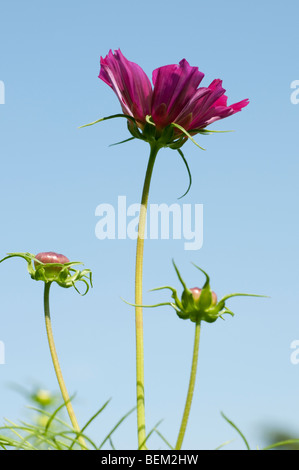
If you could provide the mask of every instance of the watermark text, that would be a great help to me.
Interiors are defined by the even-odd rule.
[[[290,86],[292,90],[293,88],[294,90],[290,96],[291,103],[297,105],[295,104],[299,104],[299,80],[296,80],[292,81]]]
[[[5,87],[4,82],[0,80],[0,105],[3,104],[5,104]]]
[[[0,365],[6,364],[5,363],[5,346],[3,341],[0,341]]]
[[[169,205],[163,203],[161,204],[150,204],[148,208],[146,225],[144,238],[155,240],[159,239],[164,240],[184,240],[184,250],[199,250],[203,244],[203,204],[181,204],[176,203]],[[114,240],[116,239],[121,240],[127,239],[136,240],[138,236],[138,225],[140,212],[146,208],[136,203],[127,206],[126,196],[119,196],[116,209],[112,204],[104,203],[98,205],[95,211],[95,216],[100,218],[96,224],[95,231],[96,237],[101,240],[107,239]]]
[[[290,345],[290,348],[294,350],[291,354],[290,356],[290,360],[293,365],[295,365],[299,364],[299,340],[293,340]]]

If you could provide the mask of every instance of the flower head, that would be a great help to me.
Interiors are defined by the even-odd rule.
[[[42,281],[46,283],[55,282],[62,287],[66,288],[73,287],[79,292],[75,285],[76,282],[81,281],[85,284],[86,288],[84,295],[89,291],[89,282],[92,287],[92,272],[88,269],[81,270],[76,270],[71,266],[82,264],[81,262],[70,262],[66,256],[52,252],[43,252],[36,255],[29,253],[8,253],[8,255],[0,261],[0,263],[7,259],[14,257],[21,257],[27,261],[27,269],[32,279],[38,281]]]
[[[232,297],[241,296],[264,297],[266,296],[261,295],[236,293],[227,295],[218,301],[216,293],[210,289],[210,279],[207,273],[197,266],[193,265],[205,275],[206,280],[202,288],[196,287],[188,288],[174,262],[173,263],[177,275],[183,287],[183,291],[179,299],[176,289],[170,286],[165,286],[152,289],[154,291],[158,290],[169,289],[172,293],[172,297],[173,301],[169,302],[161,303],[154,305],[144,305],[141,307],[157,307],[165,305],[171,306],[176,312],[179,317],[184,320],[188,319],[196,323],[203,321],[210,323],[215,322],[219,317],[223,319],[223,314],[229,314],[233,316],[235,315],[226,305],[226,300]]]
[[[126,59],[120,50],[110,51],[107,56],[100,61],[101,65],[99,77],[114,90],[119,100],[124,114],[129,119],[128,126],[133,136],[147,140],[153,139],[160,140],[161,146],[170,146],[175,143],[180,146],[186,141],[189,136],[207,132],[205,128],[214,122],[232,115],[238,112],[250,102],[246,99],[231,105],[227,105],[227,98],[221,79],[216,79],[208,87],[200,87],[204,74],[196,67],[190,66],[186,59],[181,60],[178,65],[174,64],[160,67],[153,71],[152,77],[153,89],[149,79],[140,66]],[[154,129],[148,130],[149,123]]]
[[[192,181],[190,169],[181,148],[188,139],[200,148],[204,150],[193,138],[197,133],[205,135],[217,132],[227,132],[207,129],[210,124],[239,112],[249,103],[248,98],[232,105],[227,104],[228,99],[220,79],[213,80],[211,84],[206,87],[200,87],[204,74],[196,67],[190,66],[186,59],[182,59],[178,64],[173,64],[160,67],[154,70],[152,76],[153,87],[148,77],[139,65],[127,59],[119,49],[113,52],[110,50],[107,56],[100,59],[101,66],[99,76],[116,94],[120,103],[123,113],[104,117],[93,122],[79,127],[87,127],[103,121],[118,117],[126,119],[131,137],[118,143],[128,142],[136,138],[148,142],[154,151],[158,152],[160,148],[165,147],[178,151],[186,167],[189,178],[189,187],[182,197],[187,194],[191,186]]]

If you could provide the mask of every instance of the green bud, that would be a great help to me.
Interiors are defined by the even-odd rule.
[[[33,398],[36,402],[42,406],[48,406],[52,404],[54,399],[54,398],[51,393],[47,390],[41,389],[39,389],[33,397]]]
[[[193,265],[204,274],[206,279],[202,288],[194,287],[189,289],[183,279],[173,260],[173,264],[180,282],[181,282],[183,289],[181,296],[181,299],[179,299],[176,289],[170,286],[159,287],[151,290],[160,290],[167,289],[171,291],[173,301],[161,303],[154,305],[144,305],[141,307],[157,307],[165,305],[171,306],[176,312],[179,317],[184,320],[188,319],[196,323],[203,321],[210,323],[215,322],[219,317],[223,319],[223,314],[228,314],[234,317],[234,313],[225,305],[226,300],[232,297],[240,296],[267,297],[262,295],[236,293],[225,296],[218,302],[216,293],[210,289],[210,279],[207,273],[197,266]]]
[[[73,266],[83,264],[80,262],[71,262],[63,255],[52,252],[43,252],[36,255],[29,253],[8,253],[8,255],[0,261],[0,263],[7,259],[14,257],[20,257],[26,260],[27,264],[27,269],[32,279],[38,281],[42,281],[46,283],[55,282],[62,287],[67,288],[74,287],[76,291],[80,293],[74,284],[79,281],[85,283],[86,289],[83,295],[84,295],[88,292],[90,285],[92,288],[92,274],[89,269],[79,270],[74,269]]]

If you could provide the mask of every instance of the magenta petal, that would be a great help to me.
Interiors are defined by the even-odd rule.
[[[223,89],[221,80],[217,79],[212,82],[209,87],[204,89],[206,93],[200,97],[200,99],[195,102],[193,108],[193,117],[189,128],[192,129],[204,127],[205,121],[213,116],[213,114],[214,104],[217,102],[224,102],[226,98],[224,97],[225,89]],[[197,92],[199,95],[200,88]]]
[[[233,108],[234,113],[241,111],[242,108],[247,106],[249,104],[249,100],[247,99],[246,99],[234,104],[233,104],[229,106],[232,110]]]
[[[184,58],[178,65],[174,64],[161,67],[155,70],[152,77],[154,86],[152,101],[152,116],[153,120],[158,127],[162,128],[175,121],[177,117],[185,107],[194,94],[204,75],[197,67],[191,67]]]
[[[242,110],[241,109],[249,104],[249,100],[247,99],[241,101],[237,103],[227,106],[227,99],[228,99],[226,95],[222,95],[220,98],[215,101],[213,105],[214,107],[219,106],[228,107],[234,111],[234,113],[235,113]],[[216,90],[219,85],[220,80],[215,80],[210,84],[209,88],[215,90]]]
[[[205,120],[204,127],[213,123],[217,121],[218,120],[223,119],[236,113],[242,110],[242,108],[247,106],[250,100],[246,99],[234,104],[233,104],[229,106],[223,106],[219,105],[221,100],[217,100],[209,111],[210,111],[210,116],[206,115]]]
[[[223,119],[241,110],[245,106],[250,102],[248,100],[244,100],[240,102],[233,105],[227,106],[227,96],[224,94],[225,90],[222,86],[222,82],[220,79],[216,79],[210,84],[208,88],[211,92],[209,97],[205,101],[204,103],[200,103],[199,106],[195,107],[193,114],[193,119],[190,125],[190,129],[198,128],[196,129],[204,128],[209,125],[218,120]]]
[[[212,92],[209,99],[208,103],[206,103],[207,107],[214,106],[218,103],[219,105],[226,106],[227,98],[225,95],[225,91],[226,91],[222,86],[222,80],[218,79],[215,79],[208,87]]]
[[[198,112],[200,114],[203,107],[212,93],[212,91],[207,88],[202,87],[197,90],[177,117],[175,122],[182,125],[185,120],[187,116],[191,115],[191,120],[189,124],[195,120]],[[189,125],[188,128],[192,128]]]
[[[241,101],[237,103],[227,106],[227,99],[228,99],[226,95],[222,95],[221,97],[214,102],[213,106],[215,107],[219,106],[223,107],[227,107],[231,109],[235,112],[241,111],[241,109],[249,104],[249,100],[247,99]],[[220,86],[218,85],[223,83],[219,80],[215,80],[210,84],[209,88],[215,90],[219,87]]]
[[[127,60],[123,55],[120,50],[114,51],[114,55],[111,50],[104,60],[101,56],[101,68],[99,77],[114,90],[120,102],[124,113],[134,117],[138,121],[144,123],[146,115],[150,114],[152,91],[152,87],[150,81],[145,73],[140,66]]]
[[[227,102],[228,98],[224,93],[221,97],[216,100],[216,102],[214,102],[214,106],[220,106],[227,107]]]

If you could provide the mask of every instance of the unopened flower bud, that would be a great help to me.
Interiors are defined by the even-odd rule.
[[[47,266],[44,267],[46,275],[51,277],[56,275],[62,270],[62,266],[50,266],[48,265],[55,264],[63,264],[68,263],[70,262],[68,258],[64,255],[53,252],[41,252],[35,256],[34,264],[35,268],[37,268],[42,265],[37,261],[39,261]]]
[[[195,287],[196,288],[190,288],[190,290],[192,293],[193,298],[196,302],[198,300],[201,294],[202,290],[203,289],[199,288]]]
[[[197,287],[196,287],[188,289],[192,292],[193,299],[196,301],[199,299],[202,291],[202,289]],[[212,298],[211,305],[216,305],[217,303],[217,297],[216,293],[212,291],[211,294],[212,294]]]
[[[41,389],[39,390],[38,390],[33,398],[37,402],[42,406],[47,406],[51,404],[53,400],[53,396],[52,395],[48,390]]]
[[[186,320],[187,319],[197,323],[203,321],[210,323],[215,322],[219,317],[223,319],[223,314],[235,315],[225,304],[228,299],[238,296],[243,296],[264,297],[263,295],[236,293],[230,294],[223,297],[218,301],[216,293],[210,289],[210,279],[207,273],[199,267],[194,264],[194,266],[202,272],[205,276],[206,280],[202,288],[195,287],[191,288],[188,288],[173,260],[173,264],[180,282],[182,285],[183,291],[179,299],[176,289],[170,286],[165,286],[152,289],[155,290],[169,289],[172,293],[172,301],[160,303],[153,305],[147,305],[142,307],[157,307],[167,305],[171,306],[176,312],[179,318]]]
[[[68,258],[64,255],[53,252],[44,252],[37,254],[35,257],[36,260],[40,261],[45,264],[52,263],[56,263],[63,264],[68,263],[70,262]],[[35,267],[36,267],[40,266],[38,262],[34,261],[34,263]],[[58,269],[59,271],[59,267],[57,267]]]

